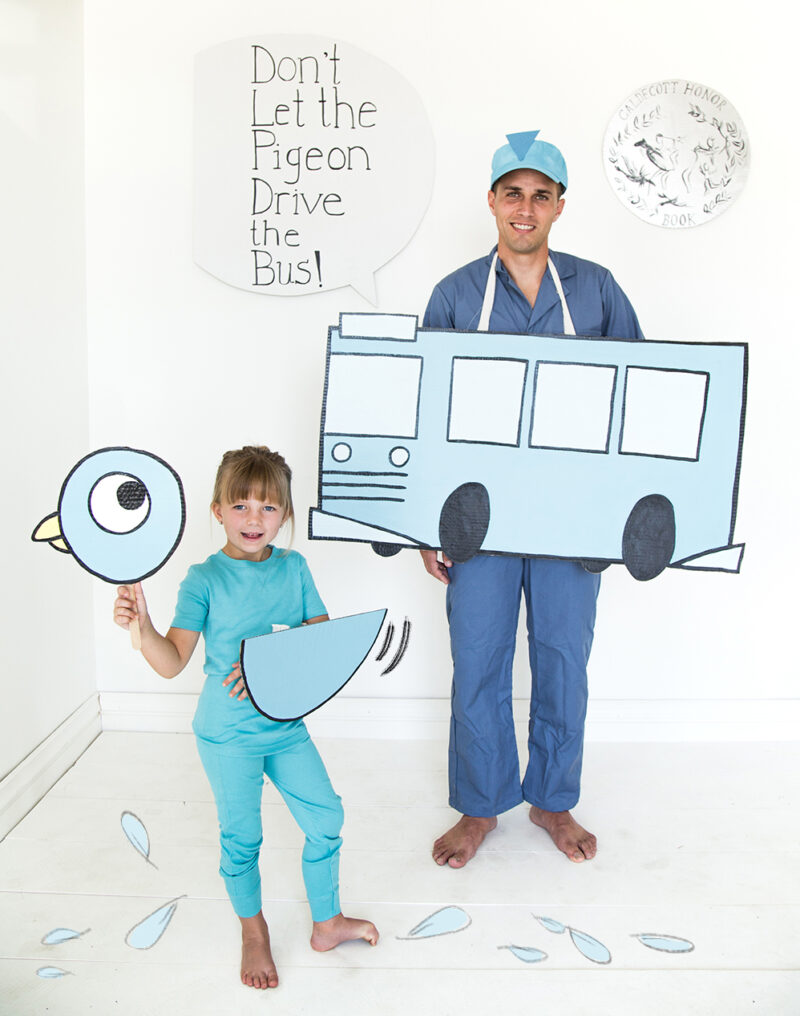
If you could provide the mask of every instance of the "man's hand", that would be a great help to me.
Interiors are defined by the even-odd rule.
[[[441,562],[438,558],[438,552],[433,550],[420,550],[420,554],[427,572],[435,578],[445,584],[449,584],[450,578],[447,569],[451,567],[453,563],[443,552]]]

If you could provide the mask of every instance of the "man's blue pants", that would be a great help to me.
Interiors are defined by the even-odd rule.
[[[447,607],[454,667],[449,759],[450,805],[463,814],[479,817],[496,816],[524,800],[550,812],[572,809],[579,797],[587,697],[587,664],[591,648],[600,578],[573,562],[505,556],[479,555],[465,563],[452,565],[447,593]],[[529,760],[522,783],[512,715],[512,667],[522,590],[526,600],[529,653],[532,681],[528,744]]]

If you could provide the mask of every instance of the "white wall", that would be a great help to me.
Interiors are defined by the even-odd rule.
[[[3,210],[0,237],[0,276],[4,355],[0,424],[3,437],[4,495],[0,501],[0,522],[4,538],[4,572],[0,592],[2,707],[0,711],[0,780],[95,692],[90,576],[44,545],[33,545],[29,537],[37,522],[56,508],[62,479],[73,462],[84,454],[89,440],[84,260],[82,4],[76,0],[4,0],[0,5],[0,134],[3,138],[0,176]]]
[[[777,0],[768,0],[757,9],[676,0],[660,17],[634,0],[599,6],[592,0],[498,8],[463,0],[410,0],[386,19],[380,5],[354,0],[308,0],[300,8],[247,0],[144,0],[132,6],[86,0],[86,156],[91,444],[123,443],[155,450],[173,464],[185,481],[190,515],[182,547],[147,588],[156,622],[169,625],[176,588],[187,566],[219,546],[206,511],[213,474],[223,449],[261,441],[282,450],[295,470],[299,525],[295,546],[307,554],[332,615],[384,605],[413,621],[412,648],[392,677],[358,676],[345,696],[446,698],[449,661],[441,588],[424,574],[414,552],[383,562],[366,548],[306,543],[304,513],[315,500],[317,433],[326,333],[341,311],[370,308],[350,289],[292,299],[258,296],[225,286],[192,263],[192,62],[195,51],[244,35],[308,32],[342,38],[380,57],[410,79],[427,106],[437,143],[437,179],[430,209],[412,243],[377,275],[379,310],[422,313],[431,285],[448,271],[488,250],[494,238],[485,200],[490,155],[507,131],[540,128],[563,148],[571,171],[567,207],[552,236],[553,246],[609,265],[631,298],[649,338],[749,341],[752,369],[736,538],[747,543],[742,575],[667,573],[652,583],[638,584],[618,567],[605,573],[591,674],[594,700],[770,700],[796,698],[796,680],[788,649],[795,614],[789,588],[798,488],[790,440],[795,424],[798,353],[790,313],[798,221],[792,175],[798,153],[787,67],[793,58]],[[600,152],[605,126],[621,100],[640,84],[666,76],[685,76],[718,88],[736,105],[749,131],[753,155],[748,187],[727,213],[701,228],[675,232],[648,226],[624,210],[605,181]],[[110,623],[111,591],[94,585],[99,689],[104,692],[197,692],[202,679],[199,659],[171,686],[149,672]],[[72,590],[84,581],[75,569],[63,568],[59,583]],[[375,218],[393,213],[390,193]]]

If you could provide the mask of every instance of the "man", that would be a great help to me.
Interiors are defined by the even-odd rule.
[[[497,826],[497,815],[526,800],[532,822],[545,829],[570,860],[578,862],[594,857],[597,840],[570,815],[579,795],[587,694],[586,668],[591,647],[599,578],[573,561],[481,555],[459,564],[432,550],[422,550],[426,571],[447,585],[447,608],[454,665],[449,761],[451,806],[462,814],[458,822],[434,843],[433,856],[437,864],[461,868],[472,858],[487,834]],[[494,155],[488,202],[499,232],[496,250],[448,276],[433,290],[423,322],[426,327],[511,333],[585,335],[638,339],[643,337],[630,302],[604,267],[548,249],[549,231],[563,211],[568,170],[558,148],[537,139],[538,131],[512,135]],[[532,685],[527,768],[522,782],[513,727],[511,674],[521,591],[525,592]]]

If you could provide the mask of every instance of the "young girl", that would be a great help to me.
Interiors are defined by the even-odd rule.
[[[261,446],[226,452],[218,469],[211,509],[227,536],[225,547],[201,564],[192,566],[180,587],[173,625],[163,637],[152,626],[140,582],[133,587],[133,599],[127,587],[119,587],[113,620],[126,630],[135,617],[139,620],[142,654],[155,671],[167,679],[176,676],[188,663],[202,631],[205,641],[205,681],[193,723],[199,754],[215,795],[221,835],[220,873],[242,928],[241,982],[257,988],[277,987],[278,977],[270,950],[268,929],[261,912],[259,849],[262,841],[261,796],[264,774],[274,783],[306,837],[301,863],[313,924],[311,947],[322,952],[346,940],[363,939],[375,946],[379,934],[371,922],[343,917],[339,906],[338,867],[343,808],[302,720],[276,723],[260,714],[249,700],[236,662],[241,639],[269,633],[273,625],[292,627],[329,620],[304,558],[295,551],[276,550],[271,543],[285,522],[293,523],[290,470],[282,456]]]

